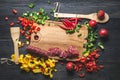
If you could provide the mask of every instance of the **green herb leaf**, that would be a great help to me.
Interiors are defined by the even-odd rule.
[[[48,4],[51,4],[50,0],[48,0]]]
[[[72,30],[66,30],[66,33],[72,34],[76,31],[74,29]]]
[[[103,51],[104,47],[103,44],[100,42],[98,42],[97,46],[98,44],[98,48],[99,46]]]
[[[57,21],[60,19],[58,17],[54,17],[54,20]]]
[[[77,24],[75,29],[78,33],[79,32],[81,25],[79,24]]]
[[[34,4],[32,3],[31,2],[28,6],[30,7],[28,8],[34,8]]]
[[[39,10],[42,14],[45,13],[44,9],[42,8],[39,9]]]
[[[78,34],[78,37],[82,36],[82,34]]]

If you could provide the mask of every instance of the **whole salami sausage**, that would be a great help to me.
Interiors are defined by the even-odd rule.
[[[32,46],[28,45],[30,46],[27,46],[26,50],[30,53],[33,53],[38,54],[42,57],[50,57],[48,56],[53,57],[58,57],[64,59],[69,58],[70,59],[77,58],[79,55],[79,53],[75,47],[71,46],[66,50],[62,50],[58,48],[49,48],[48,51],[43,50],[39,48]]]

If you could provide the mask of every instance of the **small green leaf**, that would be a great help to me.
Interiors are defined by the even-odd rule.
[[[78,37],[82,36],[82,34],[78,34]]]
[[[99,46],[103,51],[104,47],[103,44],[100,42],[98,42],[97,46],[98,44],[98,48]]]
[[[34,4],[32,3],[31,2],[28,6],[30,7],[28,8],[34,8]]]
[[[54,20],[57,21],[60,19],[58,17],[54,17]]]
[[[44,9],[42,8],[39,9],[39,10],[42,14],[45,13]]]
[[[77,24],[75,29],[78,33],[79,32],[81,25],[79,24]]]
[[[49,21],[48,26],[50,26],[50,22]]]
[[[73,30],[66,30],[66,34],[67,33],[71,34],[75,32],[74,28]]]
[[[50,0],[48,0],[48,4],[51,4]]]

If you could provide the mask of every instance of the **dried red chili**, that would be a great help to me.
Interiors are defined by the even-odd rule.
[[[81,78],[85,77],[85,73],[80,73],[78,74]]]

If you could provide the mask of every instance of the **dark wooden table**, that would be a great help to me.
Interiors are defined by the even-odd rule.
[[[59,62],[57,66],[58,72],[54,73],[54,75],[53,80],[120,80],[120,38],[120,1],[118,0],[50,0],[52,4],[48,4],[48,0],[0,0],[0,58],[4,57],[9,58],[10,58],[10,56],[13,52],[13,44],[10,35],[10,29],[9,22],[13,21],[14,22],[16,21],[18,16],[21,16],[23,12],[30,11],[37,11],[40,7],[44,8],[48,13],[52,7],[53,9],[54,5],[52,3],[57,1],[61,2],[61,7],[60,12],[75,13],[81,13],[86,14],[90,13],[95,12],[100,9],[103,9],[109,14],[110,18],[109,22],[105,24],[98,24],[99,28],[105,28],[109,30],[109,39],[105,41],[103,41],[105,48],[104,52],[102,54],[101,52],[101,57],[99,59],[101,65],[102,63],[105,67],[104,69],[96,73],[96,72],[89,74],[88,72],[85,77],[86,78],[79,78],[76,74],[71,74],[71,75],[66,72],[64,65],[61,65]],[[50,80],[41,74],[39,74],[27,73],[20,70],[19,66],[15,65],[0,64],[0,80]],[[29,2],[30,4],[31,2],[35,4],[35,8],[34,9],[30,9],[28,6]],[[11,10],[14,9],[14,8],[18,10],[18,14],[14,16]],[[25,53],[25,48],[20,48],[20,53]],[[9,21],[6,22],[4,19],[5,15],[9,17]],[[16,24],[15,24],[15,26],[20,26]],[[20,39],[25,39],[23,38],[22,38]]]

